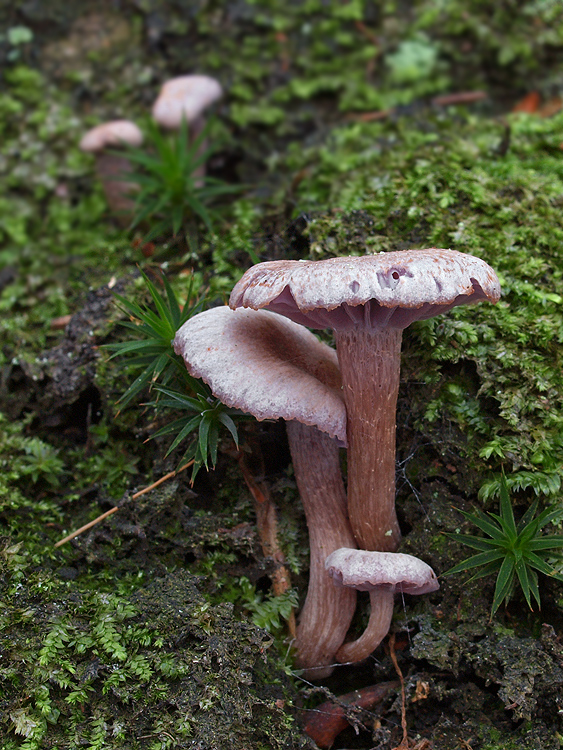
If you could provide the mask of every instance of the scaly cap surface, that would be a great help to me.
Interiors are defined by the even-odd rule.
[[[495,304],[500,297],[500,285],[494,270],[479,258],[453,250],[433,249],[397,251],[372,255],[334,258],[318,261],[277,261],[261,263],[249,269],[235,286],[230,297],[230,306],[272,310],[308,327],[342,329],[359,326],[405,328],[414,320],[425,319],[447,311],[457,305],[487,299]]]

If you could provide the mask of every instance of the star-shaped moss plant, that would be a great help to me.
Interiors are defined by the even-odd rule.
[[[538,584],[538,571],[563,582],[563,575],[556,572],[546,558],[560,557],[560,553],[553,551],[563,548],[563,535],[544,535],[540,532],[546,525],[561,518],[563,510],[560,505],[552,505],[536,516],[538,500],[535,500],[519,521],[515,521],[506,479],[503,473],[500,484],[500,514],[479,512],[471,513],[460,511],[465,518],[484,532],[484,537],[457,533],[447,535],[481,552],[461,562],[446,572],[446,575],[481,568],[471,579],[471,581],[497,572],[497,577],[491,613],[491,619],[503,601],[508,602],[518,581],[527,603],[532,610],[532,597],[541,606]]]

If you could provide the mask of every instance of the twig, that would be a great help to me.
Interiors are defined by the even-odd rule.
[[[432,104],[439,106],[446,106],[460,104],[472,103],[486,99],[488,96],[485,91],[475,90],[477,91],[469,91],[455,92],[448,94],[437,96],[432,99]]]
[[[392,750],[408,750],[409,745],[406,716],[406,700],[405,687],[403,675],[398,663],[395,651],[395,635],[394,633],[389,636],[389,650],[391,659],[400,681],[401,687],[401,724],[403,732],[403,736],[399,745]]]
[[[237,455],[239,467],[249,490],[254,500],[254,504],[257,521],[257,528],[264,556],[274,560],[276,567],[271,576],[274,595],[278,596],[291,589],[291,579],[284,555],[278,543],[278,532],[275,506],[270,497],[268,488],[264,482],[260,483],[253,477],[244,460],[244,455],[241,450]],[[295,639],[296,624],[293,610],[288,620],[288,629],[291,637]]]
[[[346,115],[346,120],[351,120],[365,122],[371,122],[385,119],[391,116],[396,112],[395,108],[389,108],[391,109],[357,113],[356,112]]]
[[[365,24],[365,23],[359,20],[355,20],[355,25],[356,29],[374,46],[379,48],[381,46],[380,41],[376,34],[369,29]]]
[[[53,545],[57,548],[61,546],[105,519],[117,511],[122,506],[115,506],[92,521],[84,525]],[[130,499],[134,500],[150,491],[169,479],[173,477],[193,465],[195,459],[193,459],[178,469],[168,473],[150,485],[133,494]]]

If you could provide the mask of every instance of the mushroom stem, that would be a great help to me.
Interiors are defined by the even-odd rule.
[[[337,651],[336,660],[342,663],[351,663],[361,661],[366,658],[373,652],[388,633],[392,621],[394,602],[394,589],[379,589],[370,591],[370,616],[368,624],[365,630],[357,640],[346,643]]]
[[[395,511],[395,453],[396,407],[399,384],[402,330],[394,328],[357,328],[335,331],[336,346],[343,383],[343,394],[347,412],[348,470],[348,513],[357,544],[361,549],[383,551],[396,551],[401,535]]]
[[[310,558],[310,576],[306,600],[301,610],[296,635],[297,665],[304,670],[307,679],[322,679],[332,674],[336,653],[343,642],[351,622],[356,607],[356,594],[354,589],[335,586],[325,568],[326,556],[344,546],[356,547],[346,510],[346,495],[341,474],[337,441],[315,427],[289,420],[286,425],[295,475],[309,530]]]
[[[135,201],[131,196],[137,189],[137,184],[127,181],[127,174],[133,170],[129,158],[113,153],[101,152],[96,155],[96,172],[102,184],[108,205],[113,212],[118,215],[119,222],[125,226],[131,221],[131,217],[135,207]]]

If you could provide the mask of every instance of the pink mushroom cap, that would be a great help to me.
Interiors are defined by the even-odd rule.
[[[98,125],[90,130],[84,135],[79,144],[79,148],[83,151],[88,152],[100,152],[107,148],[118,147],[125,144],[137,147],[143,144],[143,134],[136,124],[127,120],[117,120]]]
[[[207,310],[192,317],[179,329],[174,340],[174,351],[183,357],[190,374],[204,380],[219,399],[228,406],[250,413],[259,420],[281,418],[287,421],[295,420],[317,428],[338,440],[341,445],[346,445],[346,414],[340,388],[340,376],[336,354],[332,348],[318,340],[309,330],[285,318],[266,311],[239,310],[234,311],[226,306]]]
[[[192,123],[200,118],[204,111],[223,95],[223,90],[218,81],[211,77],[204,75],[194,75],[176,77],[164,83],[158,97],[153,106],[152,115],[155,121],[163,127],[170,129],[176,129],[180,127],[183,116],[187,123]]]
[[[342,330],[358,327],[404,329],[414,321],[429,318],[448,311],[455,306],[487,299],[496,303],[500,297],[500,285],[494,270],[480,258],[449,249],[428,249],[397,251],[363,256],[341,257],[317,261],[276,261],[260,263],[250,268],[232,290],[229,304],[233,308],[269,309],[308,327]]]
[[[402,553],[371,551],[344,548],[340,548],[328,556],[325,562],[325,567],[335,584],[354,588],[361,591],[372,591],[379,589],[414,595],[430,593],[439,589],[439,585],[436,575],[430,566],[414,556]]]

